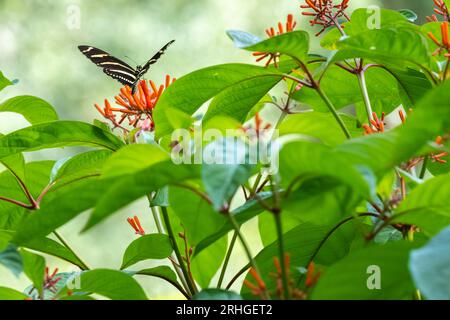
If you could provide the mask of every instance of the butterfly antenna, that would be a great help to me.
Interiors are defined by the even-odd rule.
[[[128,56],[126,56],[124,57],[132,61],[134,64],[138,65],[140,64],[136,62],[138,61],[136,61],[130,57]]]

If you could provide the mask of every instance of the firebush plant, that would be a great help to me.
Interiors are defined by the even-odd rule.
[[[16,275],[25,273],[31,284],[22,290],[0,287],[0,299],[149,299],[153,293],[144,291],[134,275],[162,278],[187,299],[450,299],[450,245],[450,167],[448,163],[450,132],[450,85],[447,81],[450,61],[449,1],[435,0],[436,10],[424,25],[417,25],[415,12],[408,10],[395,11],[371,7],[349,11],[350,0],[307,0],[276,27],[266,29],[266,39],[241,31],[231,30],[226,32],[237,48],[252,52],[257,64],[229,63],[197,70],[176,80],[168,75],[161,85],[143,79],[134,95],[127,86],[111,101],[95,104],[104,122],[95,119],[93,124],[59,119],[53,107],[37,97],[18,96],[1,103],[0,111],[20,113],[31,125],[0,137],[0,161],[5,169],[0,174],[0,262]],[[113,252],[124,260],[116,269],[92,269],[57,230],[87,210],[90,216],[81,233],[93,229],[121,209],[143,197],[150,205],[129,217],[130,243],[125,252]],[[22,153],[58,147],[85,146],[93,149],[59,161],[26,162]],[[240,154],[245,161],[218,162],[192,161],[210,149],[219,154]],[[80,271],[63,272],[48,270],[43,253],[72,263]],[[269,145],[277,157],[250,163],[249,145]],[[236,275],[230,272],[236,246],[242,247],[248,261]],[[211,138],[204,135],[192,142],[199,129],[223,133],[233,129],[232,136]],[[259,235],[249,234],[240,227],[257,218]],[[151,218],[159,233],[147,233],[140,223]],[[312,35],[299,28],[300,17],[310,20]],[[264,247],[259,252],[247,240],[259,236]],[[0,91],[14,84],[0,73]],[[135,267],[157,259],[162,265],[145,269]],[[316,36],[321,46],[314,53],[309,44]]]

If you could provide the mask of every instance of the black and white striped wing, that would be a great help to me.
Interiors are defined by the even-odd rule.
[[[100,49],[90,46],[85,46],[83,45],[78,47],[81,52],[89,59],[98,66],[102,68],[104,73],[113,78],[117,80],[124,85],[133,86],[137,80],[137,74],[136,70],[126,63],[117,58],[112,56],[108,53]]]
[[[170,45],[171,45],[176,41],[174,40],[173,40],[169,42],[156,53],[142,68],[141,74],[143,75],[144,74],[148,71],[151,65],[157,62],[166,51]]]

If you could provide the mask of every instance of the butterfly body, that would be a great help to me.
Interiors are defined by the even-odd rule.
[[[84,45],[78,46],[79,50],[89,59],[95,64],[103,69],[103,72],[107,75],[115,79],[124,85],[131,87],[133,93],[135,92],[137,85],[142,78],[148,71],[151,65],[157,62],[171,44],[173,44],[174,40],[169,42],[154,55],[146,64],[137,66],[136,68],[131,67],[131,66],[119,59],[102,50],[92,46],[88,46]]]

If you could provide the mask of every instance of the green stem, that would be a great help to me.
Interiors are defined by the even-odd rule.
[[[80,269],[84,271],[86,270],[90,270],[90,269],[76,253],[70,246],[64,238],[56,231],[53,232],[53,233],[56,237],[66,249],[70,251],[81,264]]]
[[[174,262],[175,258],[172,254],[169,260],[170,260],[185,290],[190,294],[192,294],[189,289],[189,287],[180,267]],[[159,233],[164,234],[165,234],[165,231],[158,211],[156,207],[150,205],[150,207],[154,221],[155,221],[156,227]],[[149,194],[148,199],[150,204],[151,204],[152,198]]]
[[[357,75],[361,91],[364,101],[367,115],[369,124],[372,126],[371,124],[371,120],[373,120],[373,111],[370,99],[368,92],[365,75],[364,71],[360,71]]]
[[[429,161],[429,157],[428,156],[424,156],[426,157],[424,158],[421,170],[419,177],[421,179],[423,179],[424,178],[426,173],[427,167]]]
[[[332,103],[319,86],[316,86],[316,90],[329,109],[340,126],[343,132],[348,139],[351,139],[351,135],[349,131],[341,117],[339,115],[337,111]]]
[[[194,294],[198,292],[198,291],[194,283],[192,282],[185,264],[175,239],[173,231],[167,210],[165,207],[161,207],[162,214],[168,235],[171,242],[181,269],[185,278],[190,291]]]
[[[230,260],[232,252],[234,248],[237,239],[237,235],[236,231],[233,235],[224,263],[222,268],[217,286],[218,289],[220,289],[222,285],[228,264]]]
[[[281,270],[282,280],[284,293],[284,297],[286,300],[290,300],[289,284],[288,280],[286,267],[285,263],[284,244],[282,227],[281,214],[279,213],[274,213],[276,227],[277,231],[278,241],[279,255]]]

